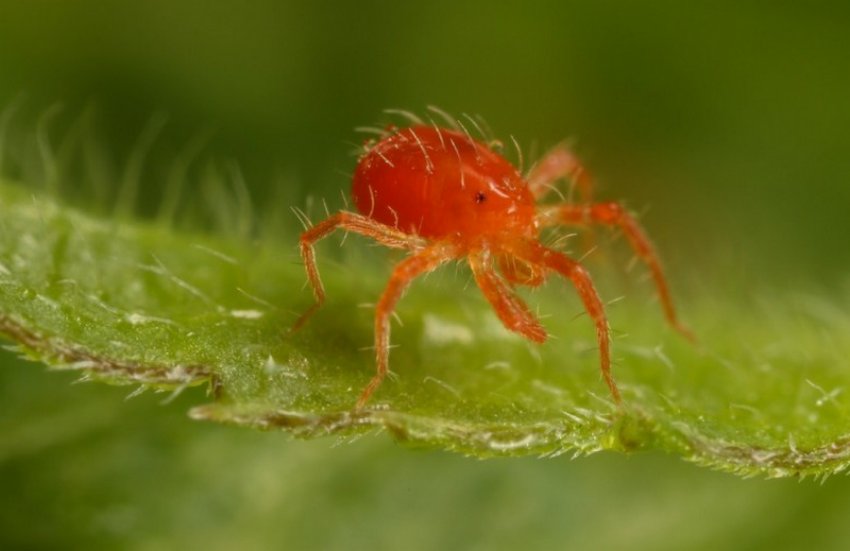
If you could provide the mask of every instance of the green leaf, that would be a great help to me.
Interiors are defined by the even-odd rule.
[[[387,429],[398,441],[453,450],[477,456],[582,453],[606,449],[662,449],[705,465],[742,474],[823,475],[845,469],[850,459],[847,394],[850,320],[847,296],[825,297],[792,290],[761,289],[757,297],[706,284],[704,292],[680,303],[680,309],[700,339],[695,347],[667,328],[647,286],[637,285],[609,309],[614,334],[615,374],[625,398],[622,409],[612,404],[599,373],[593,330],[568,284],[556,280],[527,298],[539,306],[553,338],[543,346],[533,345],[504,330],[464,273],[445,269],[414,285],[398,309],[404,325],[394,327],[391,363],[395,376],[387,380],[364,411],[351,411],[357,396],[372,374],[372,310],[362,305],[377,298],[395,255],[381,250],[366,250],[352,238],[342,250],[330,240],[319,247],[319,263],[328,289],[328,302],[299,333],[289,334],[289,326],[312,301],[295,249],[295,232],[251,241],[241,229],[226,237],[176,231],[166,225],[96,218],[6,183],[0,189],[0,327],[28,356],[58,368],[79,370],[88,378],[177,392],[188,386],[208,383],[212,402],[191,409],[192,417],[263,428],[281,428],[303,437]],[[615,297],[625,284],[604,282],[603,295]],[[593,272],[614,271],[615,262],[591,264]]]

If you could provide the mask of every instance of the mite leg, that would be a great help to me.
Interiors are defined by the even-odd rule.
[[[688,339],[694,340],[693,333],[678,320],[659,258],[650,240],[635,218],[626,211],[619,203],[608,202],[589,205],[574,205],[566,204],[543,208],[538,216],[538,220],[541,226],[558,224],[581,225],[589,225],[593,224],[617,227],[621,229],[638,257],[649,267],[660,301],[664,314],[669,324]]]
[[[488,253],[471,255],[468,260],[477,284],[506,328],[519,334],[532,341],[541,343],[547,339],[547,333],[525,304],[497,272],[493,269]]]
[[[397,264],[385,289],[376,306],[375,327],[376,373],[371,380],[363,390],[356,404],[356,409],[362,409],[370,397],[379,386],[387,374],[388,366],[391,323],[391,316],[397,302],[413,279],[436,268],[443,263],[455,257],[456,253],[452,247],[444,244],[434,244],[406,258]]]
[[[577,188],[580,203],[591,203],[593,183],[589,173],[578,158],[565,143],[556,146],[540,159],[527,175],[527,181],[534,198],[539,199],[551,191],[553,182],[563,178],[571,180]]]
[[[299,317],[293,326],[292,331],[298,330],[317,309],[325,302],[325,291],[316,264],[314,250],[314,244],[334,231],[339,228],[366,236],[388,247],[414,249],[421,246],[421,241],[417,238],[404,233],[392,227],[382,224],[362,215],[344,211],[328,218],[303,232],[300,237],[300,251],[315,298],[315,303]]]
[[[594,323],[595,327],[600,357],[600,366],[603,377],[615,402],[621,404],[621,396],[611,373],[610,358],[610,333],[603,304],[594,286],[590,275],[580,264],[561,253],[547,248],[535,242],[529,242],[515,249],[514,253],[529,262],[555,271],[572,282],[582,301],[585,309]]]

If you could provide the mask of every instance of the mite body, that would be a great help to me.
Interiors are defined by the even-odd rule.
[[[419,126],[400,130],[375,144],[360,161],[354,173],[352,191],[358,211],[371,219],[409,234],[430,240],[450,240],[460,247],[475,248],[480,240],[489,238],[503,238],[510,234],[533,239],[537,236],[535,199],[524,179],[508,161],[485,146],[457,132],[428,126]]]
[[[620,228],[635,251],[650,269],[667,321],[686,336],[690,333],[678,322],[657,253],[635,219],[616,202],[592,203],[591,182],[579,160],[563,145],[553,148],[525,176],[506,159],[459,128],[442,128],[435,125],[418,124],[405,128],[388,130],[368,148],[359,161],[353,177],[352,193],[358,213],[342,211],[309,228],[300,237],[300,248],[316,303],[295,322],[298,329],[325,300],[325,294],[315,262],[313,244],[337,229],[361,234],[389,247],[406,249],[410,254],[396,265],[375,310],[376,374],[362,391],[355,407],[362,408],[388,373],[390,318],[397,302],[412,280],[453,259],[467,259],[477,284],[506,328],[540,344],[547,339],[547,332],[514,290],[517,285],[538,286],[553,272],[571,281],[595,327],[602,375],[616,403],[622,401],[610,368],[610,335],[604,308],[587,271],[575,260],[538,242],[541,228],[554,225],[606,225]],[[554,181],[570,179],[577,185],[580,201],[541,206],[536,203],[552,189]]]

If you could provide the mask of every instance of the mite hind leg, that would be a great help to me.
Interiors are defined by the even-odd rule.
[[[363,390],[356,404],[356,409],[362,409],[369,399],[385,378],[388,371],[391,319],[396,304],[412,281],[417,277],[433,270],[445,262],[454,258],[456,254],[453,247],[439,243],[427,247],[420,251],[404,259],[396,265],[388,283],[376,306],[375,327],[376,373]]]
[[[307,272],[308,280],[313,292],[315,300],[314,304],[301,315],[292,327],[292,331],[298,330],[307,320],[325,302],[325,291],[316,265],[314,247],[315,243],[328,235],[337,229],[353,232],[373,239],[383,245],[394,248],[417,249],[423,245],[420,239],[402,232],[397,229],[380,223],[368,217],[354,213],[342,211],[305,230],[301,235],[299,244],[301,256]]]

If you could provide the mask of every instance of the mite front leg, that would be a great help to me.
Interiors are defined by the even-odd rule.
[[[356,409],[362,409],[376,389],[380,386],[388,371],[388,365],[391,325],[391,316],[398,301],[413,279],[435,269],[441,264],[456,256],[454,249],[450,246],[443,244],[434,244],[403,260],[394,269],[392,275],[376,307],[375,326],[376,374],[363,390],[356,404]]]
[[[588,273],[580,264],[561,253],[547,248],[535,242],[529,242],[515,248],[514,253],[529,262],[556,272],[571,281],[579,295],[587,312],[595,326],[600,359],[600,368],[605,381],[615,402],[619,405],[622,400],[617,386],[611,373],[610,358],[610,333],[603,304]]]
[[[694,340],[692,333],[677,319],[672,300],[659,258],[650,240],[635,218],[618,203],[608,202],[589,205],[558,205],[542,209],[538,217],[541,227],[557,224],[577,225],[584,226],[595,224],[617,227],[621,229],[637,255],[649,268],[658,293],[665,316],[670,325],[690,340]]]
[[[497,274],[493,268],[488,254],[482,253],[469,256],[469,262],[477,284],[506,328],[517,333],[534,342],[541,343],[545,341],[547,337],[546,331],[524,303],[504,280]]]
[[[588,172],[578,158],[565,143],[556,146],[540,159],[527,175],[527,181],[534,198],[539,199],[553,189],[553,183],[560,179],[570,179],[577,188],[580,203],[589,203],[592,199],[593,182]]]
[[[300,237],[300,251],[307,273],[308,279],[314,295],[315,303],[297,319],[291,330],[296,332],[307,320],[325,301],[325,291],[316,264],[314,250],[314,244],[337,229],[354,232],[371,238],[379,243],[389,247],[415,249],[422,246],[421,240],[362,215],[344,211],[328,218],[303,232]]]

